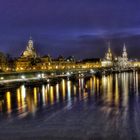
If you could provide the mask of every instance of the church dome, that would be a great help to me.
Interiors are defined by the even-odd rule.
[[[36,51],[35,50],[33,46],[33,41],[30,37],[30,41],[29,39],[28,44],[25,51],[23,52],[22,57],[28,57],[32,58],[37,57]]]

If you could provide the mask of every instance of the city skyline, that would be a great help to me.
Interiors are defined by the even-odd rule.
[[[39,58],[40,57],[48,55],[54,58],[57,58],[61,56],[66,57],[73,56],[78,59],[94,58],[98,58],[103,59],[105,58],[105,52],[109,49],[110,49],[112,53],[114,58],[120,56],[122,51],[123,51],[124,46],[125,46],[128,52],[127,46],[125,42],[123,43],[119,43],[121,44],[119,50],[118,49],[115,53],[115,50],[112,46],[110,41],[109,41],[105,44],[103,44],[107,46],[104,46],[102,53],[104,55],[95,57],[93,56],[88,56],[90,57],[86,56],[88,57],[85,56],[80,58],[78,58],[76,54],[75,56],[73,55],[65,55],[65,52],[62,56],[62,54],[58,54],[55,56],[54,56],[49,53],[43,53],[41,54],[39,49],[38,49],[36,41],[33,40],[32,36],[30,36],[28,40],[27,42],[26,40],[26,46],[24,42],[24,47],[20,53],[15,56],[11,55],[9,54],[11,53],[8,53],[0,51],[1,52],[5,54],[9,55],[16,58],[21,57],[22,54],[26,48],[28,43],[28,41],[32,40],[33,42],[33,46]],[[131,56],[128,58],[133,59]],[[135,59],[139,59],[137,58],[135,57]]]
[[[140,0],[79,0],[0,0],[0,124],[0,139],[7,140],[31,139],[54,140],[118,140],[140,140],[140,54]]]
[[[129,54],[132,58],[139,58],[140,47],[140,28],[139,11],[140,13],[139,5],[140,1],[133,2],[130,0],[107,1],[107,0],[102,1],[100,0],[98,2],[93,0],[76,0],[66,1],[62,0],[58,2],[55,0],[51,1],[47,0],[43,0],[39,2],[36,0],[31,0],[27,2],[20,0],[12,0],[14,1],[6,0],[7,1],[2,0],[0,3],[1,22],[0,31],[0,50],[5,53],[9,53],[15,56],[19,56],[19,53],[24,50],[28,36],[32,35],[36,43],[35,45],[36,49],[40,51],[39,54],[51,54],[54,58],[60,54],[66,56],[73,55],[78,58],[97,57],[102,57],[104,52],[107,47],[107,43],[110,39],[112,45],[112,49],[117,55],[121,53],[123,43],[126,43]],[[82,49],[84,51],[79,51]]]

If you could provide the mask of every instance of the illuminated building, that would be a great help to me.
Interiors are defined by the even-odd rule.
[[[128,56],[125,43],[124,44],[123,49],[122,56],[114,57],[114,59],[110,48],[110,44],[109,42],[109,47],[107,53],[106,52],[105,57],[102,61],[102,67],[106,67],[106,68],[110,67],[108,68],[122,69],[129,68],[134,66],[134,63],[129,61],[128,58]],[[137,61],[137,63],[135,63],[135,65],[140,66],[140,65]]]
[[[31,37],[30,38],[28,42],[28,44],[25,51],[23,52],[21,57],[28,58],[36,58],[37,56],[36,52],[33,46],[33,41]]]
[[[125,44],[124,43],[122,55],[121,57],[120,55],[117,59],[116,64],[115,62],[115,67],[120,68],[127,68],[131,66],[129,61],[128,60],[128,56]]]
[[[109,45],[107,53],[105,55],[105,60],[110,61],[114,60],[113,59],[112,53],[110,47],[110,43],[109,41]]]
[[[28,42],[28,45],[26,49],[22,54],[21,57],[17,59],[16,64],[16,71],[23,71],[40,70],[47,70],[64,69],[71,69],[76,67],[76,63],[74,59],[72,58],[74,57],[70,57],[66,59],[61,56],[62,57],[58,57],[58,59],[53,59],[48,55],[42,57],[38,57],[37,52],[36,54],[35,50],[33,46],[33,42],[31,38]]]
[[[79,62],[77,62],[77,68],[80,68],[85,69],[83,68],[87,69],[85,68],[89,69],[96,68],[100,68],[101,66],[101,60],[97,58],[92,58],[94,59],[84,59],[83,61]]]
[[[20,58],[17,59],[15,64],[16,66],[16,71],[22,71],[34,69],[34,64],[36,61],[37,60],[38,60],[36,51],[35,50],[33,46],[33,40],[30,38],[28,42],[28,44],[25,50],[22,54]]]
[[[74,69],[79,68],[77,69],[84,68],[82,69],[93,68],[97,68],[101,67],[101,61],[99,60],[86,60],[78,62],[77,63],[74,57],[75,56],[70,56],[67,58],[62,57],[64,56],[60,56],[56,59],[52,59],[50,55],[46,55],[42,57],[38,57],[37,52],[36,54],[35,50],[33,46],[33,42],[31,38],[28,42],[28,45],[26,49],[22,54],[20,58],[17,59],[16,64],[16,71],[25,71],[42,70],[65,70]]]
[[[44,70],[48,69],[48,70],[52,68],[51,63],[52,63],[52,59],[50,55],[46,55],[42,57],[41,56],[41,60],[42,66],[41,64],[41,69]]]
[[[130,62],[133,67],[135,67],[139,68],[140,66],[140,61],[136,60]]]
[[[46,71],[47,70],[62,70],[81,69],[87,69],[106,68],[113,68],[117,69],[122,68],[120,69],[131,67],[140,67],[140,62],[136,61],[137,62],[132,61],[131,63],[128,59],[128,56],[125,44],[124,45],[123,49],[122,56],[116,57],[114,59],[110,46],[110,42],[108,45],[108,49],[103,60],[99,59],[87,59],[79,61],[76,61],[74,57],[72,56],[65,58],[63,56],[59,56],[57,59],[53,59],[50,55],[46,55],[42,57],[39,57],[36,52],[34,48],[34,43],[32,39],[30,38],[28,42],[28,44],[25,50],[22,54],[15,62],[15,66],[14,70],[17,71],[37,71],[42,70]],[[6,66],[2,65],[5,64],[2,62],[1,68],[5,68],[6,70]],[[13,68],[10,69],[13,70]]]
[[[6,57],[1,51],[0,54],[0,71],[6,71],[7,67],[7,63],[6,65],[7,62]]]
[[[109,43],[108,50],[106,54],[105,53],[105,57],[102,61],[102,67],[112,67],[113,65],[113,57],[110,47],[110,41]]]

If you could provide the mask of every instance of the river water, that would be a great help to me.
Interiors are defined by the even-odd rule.
[[[55,84],[42,84],[33,86],[25,86],[24,84],[18,87],[13,85],[13,88],[7,89],[0,92],[0,139],[50,139],[50,140],[54,139],[58,140],[59,139],[90,140],[94,139],[95,140],[121,140],[125,139],[130,140],[135,140],[140,139],[140,96],[139,89],[140,75],[137,71],[128,73],[112,74],[107,76],[103,76],[99,78],[95,76],[90,77],[86,78],[80,78],[73,81],[65,79],[61,79],[59,83]]]

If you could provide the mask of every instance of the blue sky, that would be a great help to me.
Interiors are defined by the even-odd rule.
[[[126,42],[127,47],[129,53],[131,57],[139,57],[140,47],[140,11],[139,4],[140,6],[140,1],[136,0],[115,0],[117,1],[109,0],[39,0],[1,0],[0,3],[0,51],[11,54],[14,56],[19,56],[21,52],[25,49],[27,41],[32,34],[32,37],[35,42],[35,47],[40,55],[49,54],[56,58],[60,54],[65,56],[74,55],[78,58],[97,57],[103,57],[105,51],[107,47],[107,42],[110,41],[111,43],[112,49],[116,55],[120,54],[123,46],[123,42]]]

